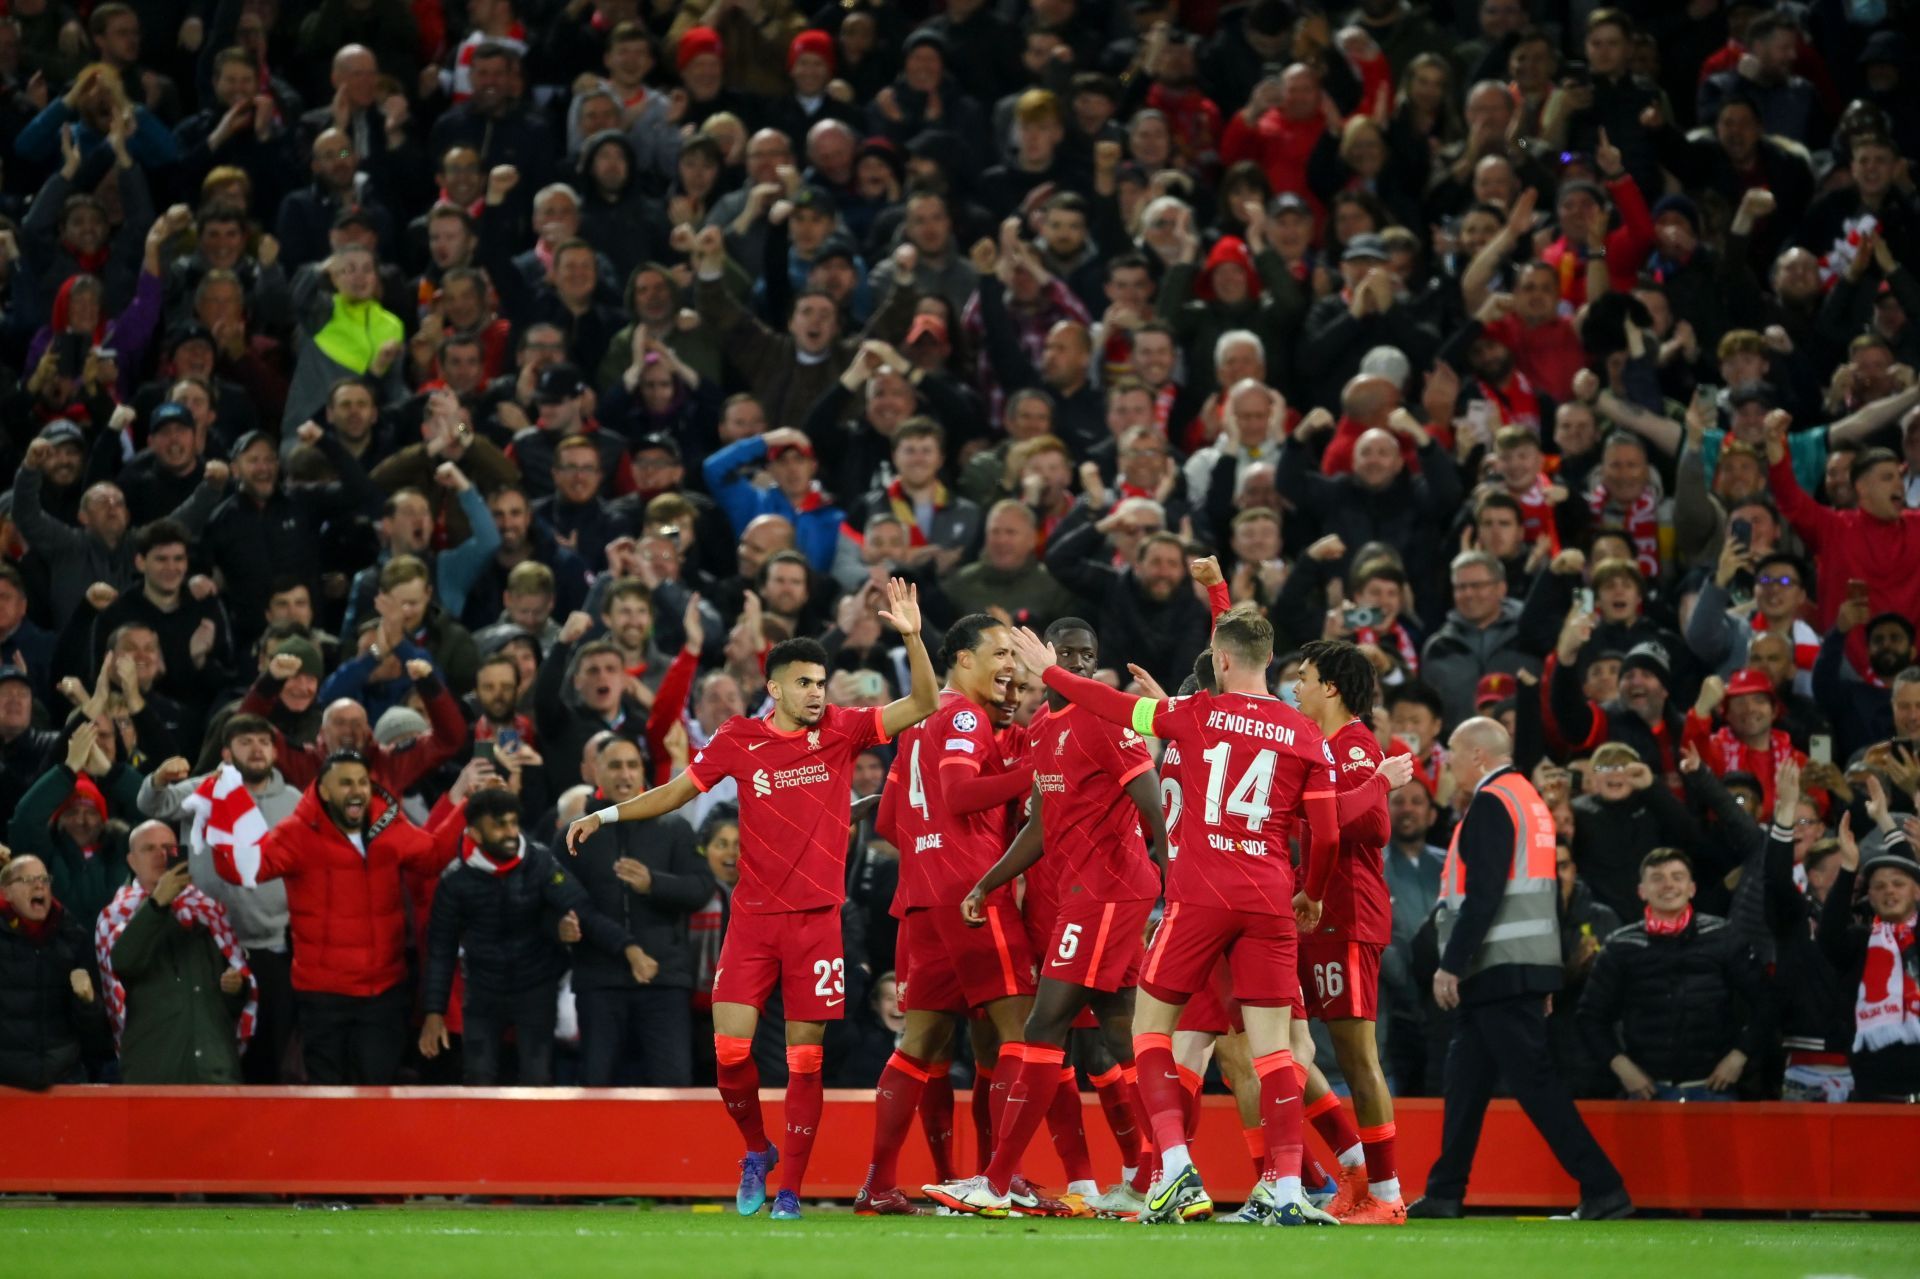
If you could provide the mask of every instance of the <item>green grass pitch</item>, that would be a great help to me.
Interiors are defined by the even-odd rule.
[[[843,1211],[814,1210],[799,1224],[663,1208],[368,1208],[342,1212],[242,1207],[17,1206],[0,1209],[0,1250],[6,1274],[71,1279],[160,1275],[302,1279],[307,1276],[441,1276],[694,1276],[700,1279],[839,1279],[1020,1274],[1042,1279],[1133,1279],[1272,1274],[1281,1265],[1333,1279],[1447,1279],[1470,1276],[1618,1279],[1622,1275],[1707,1279],[1911,1279],[1920,1272],[1920,1226],[1905,1223],[1661,1221],[1580,1224],[1489,1218],[1382,1229],[1257,1230],[1214,1224],[1159,1228],[1095,1221],[985,1221],[971,1218],[857,1219]]]

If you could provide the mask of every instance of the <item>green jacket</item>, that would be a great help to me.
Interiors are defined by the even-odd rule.
[[[125,858],[125,836],[128,825],[142,820],[137,804],[141,775],[117,762],[99,787],[107,800],[110,823],[102,833],[100,846],[93,857],[87,859],[69,837],[52,824],[55,813],[72,792],[77,777],[62,761],[47,769],[23,797],[9,827],[9,839],[15,856],[30,854],[47,864],[56,900],[90,933],[100,913],[131,876]]]
[[[127,1016],[120,1047],[121,1077],[128,1084],[236,1084],[242,1082],[235,1023],[246,1002],[245,990],[226,996],[217,983],[228,965],[206,927],[182,928],[171,912],[148,898],[142,903],[116,941],[111,954],[114,973],[125,987]]]

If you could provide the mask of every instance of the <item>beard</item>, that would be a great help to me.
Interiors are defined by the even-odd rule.
[[[270,762],[261,768],[255,769],[244,764],[236,763],[235,766],[241,777],[244,784],[251,786],[259,785],[271,778],[276,766]]]
[[[1911,664],[1911,654],[1899,654],[1886,650],[1881,650],[1870,654],[1869,664],[1872,671],[1883,678],[1890,679]]]
[[[370,809],[370,801],[362,807],[358,817],[350,817],[344,805],[335,805],[332,801],[323,799],[322,805],[330,819],[344,832],[352,834],[361,832],[365,827],[367,814]]]

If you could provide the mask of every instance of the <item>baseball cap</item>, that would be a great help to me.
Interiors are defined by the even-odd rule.
[[[210,346],[216,344],[213,336],[206,326],[196,321],[187,321],[172,326],[167,332],[164,344],[164,354],[172,356],[180,346],[197,341],[206,343]]]
[[[0,664],[0,685],[16,680],[25,683],[30,683],[30,675],[11,663]]]
[[[678,443],[672,436],[660,431],[643,436],[632,445],[631,454],[636,457],[642,453],[651,451],[666,452],[676,463],[682,459],[682,453]]]
[[[1750,668],[1744,668],[1730,675],[1725,684],[1725,697],[1729,700],[1737,696],[1762,695],[1777,700],[1777,695],[1771,680],[1760,671]]]
[[[1669,656],[1664,646],[1654,641],[1645,641],[1631,648],[1622,662],[1621,676],[1635,669],[1645,670],[1657,676],[1665,686],[1671,684],[1671,669]]]
[[[1299,195],[1291,191],[1278,194],[1271,202],[1269,212],[1272,217],[1278,217],[1284,214],[1293,213],[1311,217],[1312,213],[1311,209]]]
[[[556,403],[579,396],[587,390],[585,381],[579,369],[571,363],[562,362],[547,367],[540,373],[536,388],[536,399],[541,403]]]
[[[1383,238],[1377,234],[1363,233],[1348,241],[1341,258],[1342,262],[1361,260],[1370,260],[1384,262],[1388,260],[1388,254]]]
[[[852,263],[858,258],[857,249],[850,238],[837,232],[827,236],[820,245],[813,260],[816,265],[833,258],[840,258]]]
[[[810,209],[829,218],[837,217],[837,203],[832,193],[822,186],[811,184],[804,187],[793,196],[791,202],[794,210]]]
[[[69,444],[85,448],[85,437],[80,428],[71,420],[64,418],[55,418],[39,431],[38,438],[52,445]]]
[[[193,429],[194,424],[191,412],[184,404],[169,401],[161,404],[154,409],[149,419],[149,436],[166,426],[181,425]]]
[[[776,449],[769,449],[768,454],[769,459],[783,455],[788,452],[798,451],[808,456],[813,456],[813,451],[809,442],[788,442]]]
[[[917,316],[912,323],[906,336],[906,343],[910,345],[923,339],[929,339],[944,344],[950,340],[948,328],[944,320],[938,316],[928,313],[924,313]]]
[[[1735,408],[1750,404],[1758,404],[1770,410],[1778,405],[1778,399],[1773,387],[1764,381],[1747,382],[1729,391],[1729,404]]]
[[[1501,672],[1494,672],[1481,676],[1476,685],[1474,700],[1475,710],[1482,710],[1514,695],[1517,688],[1517,681],[1513,675]]]

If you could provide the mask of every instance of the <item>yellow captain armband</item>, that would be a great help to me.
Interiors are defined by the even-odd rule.
[[[1135,702],[1132,715],[1131,726],[1136,733],[1143,737],[1154,737],[1153,726],[1155,715],[1160,705],[1157,700],[1150,698],[1142,698]]]

